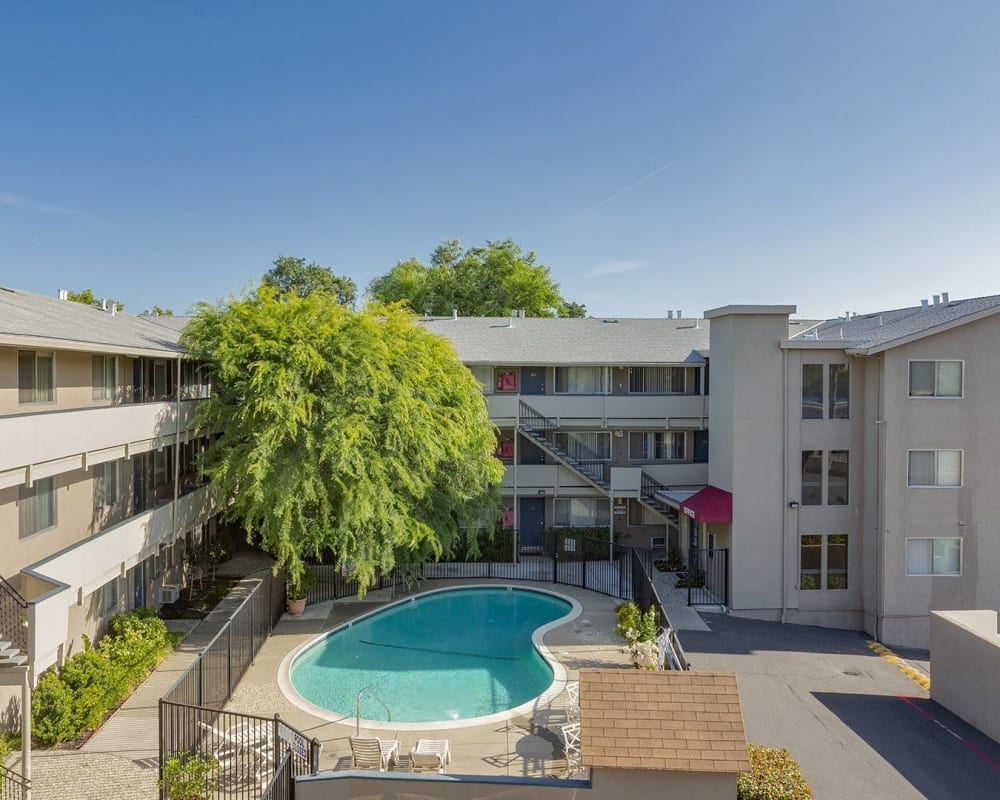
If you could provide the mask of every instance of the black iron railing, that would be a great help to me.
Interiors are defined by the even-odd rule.
[[[664,606],[652,581],[652,556],[650,551],[636,550],[632,551],[635,563],[632,574],[634,582],[632,599],[644,612],[655,604],[657,610],[658,626],[662,631],[662,635],[669,650],[665,655],[664,661],[666,668],[686,670],[691,669],[676,632],[671,624]]]
[[[609,482],[608,476],[609,460],[597,453],[567,431],[562,430],[557,422],[543,415],[522,400],[519,404],[519,420],[520,426],[555,454],[570,467],[574,468],[606,489]],[[567,441],[568,447],[564,447],[558,434],[570,437]]]
[[[24,652],[28,651],[27,611],[28,603],[14,587],[0,576],[0,640],[9,641],[16,647]]]
[[[689,562],[690,566],[683,579],[686,583],[688,591],[688,606],[698,605],[729,606],[729,582],[728,549],[706,549],[694,551]]]
[[[669,488],[648,474],[643,470],[641,474],[640,495],[642,500],[658,509],[662,508],[666,509],[667,505],[657,497],[657,492],[665,491]]]
[[[0,763],[0,800],[23,800],[28,797],[28,792],[31,787],[30,781],[23,776]]]

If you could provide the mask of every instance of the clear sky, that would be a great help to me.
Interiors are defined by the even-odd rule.
[[[4,3],[0,12],[0,283],[52,295],[64,287],[120,298],[133,314],[156,303],[182,312],[196,300],[221,298],[255,282],[278,254],[301,255],[354,278],[360,287],[404,257],[426,257],[445,238],[472,244],[508,237],[537,252],[570,300],[584,302],[593,315],[662,316],[668,308],[692,314],[727,303],[794,303],[806,318],[908,305],[946,289],[953,298],[1000,293],[1000,6],[998,2],[582,2],[358,2]]]

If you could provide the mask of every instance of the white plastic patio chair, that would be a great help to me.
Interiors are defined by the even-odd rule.
[[[580,687],[578,681],[572,681],[565,684],[565,691],[567,698],[566,711],[568,719],[573,720],[579,720],[580,716],[579,699],[579,691]]]
[[[368,737],[350,736],[350,742],[352,753],[352,768],[359,769],[377,769],[381,771],[386,771],[395,763],[399,753],[399,744],[398,740],[381,739],[377,737]]]
[[[582,765],[581,740],[581,727],[579,722],[564,725],[559,728],[563,744],[564,752],[567,764],[567,773],[571,775],[579,771]]]
[[[450,740],[419,739],[410,752],[410,767],[413,772],[429,770],[444,773],[446,765],[450,762]]]

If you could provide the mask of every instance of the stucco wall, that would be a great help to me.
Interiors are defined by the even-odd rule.
[[[1000,635],[998,631],[998,613],[992,610],[970,610],[966,611],[931,611],[930,619],[931,668],[932,672],[931,697],[938,702],[995,740],[1000,741],[1000,695],[997,691],[997,677],[1000,673]]]

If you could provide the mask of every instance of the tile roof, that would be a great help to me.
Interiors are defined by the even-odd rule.
[[[839,318],[825,321],[799,338],[803,341],[815,340],[837,342],[840,346],[868,349],[882,349],[891,346],[893,342],[925,333],[930,334],[938,327],[962,322],[963,318],[993,311],[1000,312],[1000,295],[996,295],[960,300],[954,300],[924,309],[920,306],[889,310],[854,316],[849,319]]]
[[[653,671],[584,668],[580,671],[581,749],[585,766],[662,770],[736,773],[750,769],[744,725],[735,674],[730,672],[688,671]]]
[[[167,326],[150,321],[158,318],[138,317],[122,313],[112,314],[83,304],[0,286],[0,342],[6,337],[21,339],[34,338],[95,345],[95,351],[102,345],[123,349],[152,350],[173,354],[184,351],[178,344],[179,332]]]

